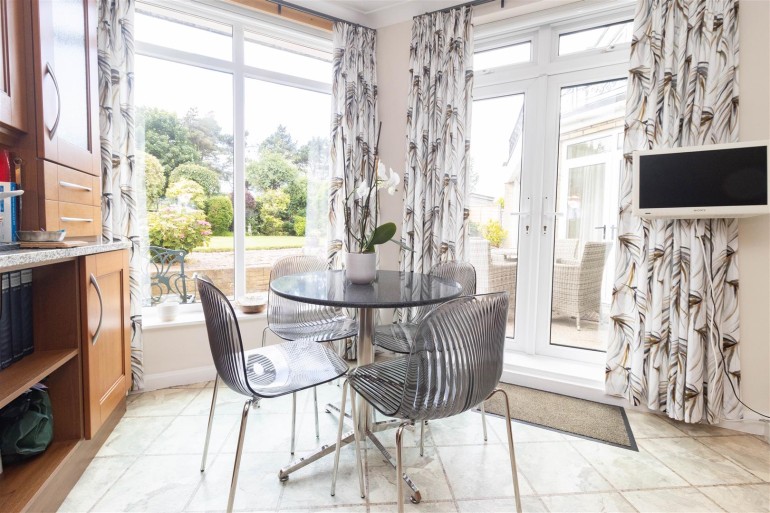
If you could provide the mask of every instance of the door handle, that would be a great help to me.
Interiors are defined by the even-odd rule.
[[[99,337],[102,326],[104,309],[103,302],[102,294],[97,279],[92,272],[90,275],[90,283],[96,291],[99,303],[100,311],[98,324],[91,341],[92,345],[95,345]]]
[[[563,212],[546,212],[542,214],[544,215],[542,216],[556,218],[560,217],[565,216],[565,213]]]
[[[606,238],[606,234],[607,226],[605,225],[601,225],[603,226],[598,226],[594,228],[598,230],[602,230],[602,239],[604,239]]]
[[[514,216],[522,217],[526,217],[528,218],[530,217],[530,213],[528,212],[510,212],[509,215]]]
[[[51,78],[53,82],[56,93],[57,99],[57,111],[55,120],[53,126],[47,130],[49,130],[49,138],[52,140],[57,130],[60,119],[61,111],[61,95],[59,85],[57,80],[53,69],[50,63],[47,62],[45,71]]]

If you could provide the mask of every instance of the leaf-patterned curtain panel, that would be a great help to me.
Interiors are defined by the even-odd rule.
[[[361,164],[365,158],[368,166],[373,164],[377,125],[376,32],[371,29],[342,22],[335,22],[333,29],[333,69],[332,92],[331,155],[331,184],[329,209],[330,229],[328,258],[332,268],[341,267],[341,254],[352,245],[345,230],[343,210],[346,206],[345,191],[353,191],[363,179]],[[351,208],[351,223],[358,223],[359,209]],[[348,198],[350,208],[355,198]]]
[[[102,236],[105,241],[111,241],[118,237],[132,242],[129,264],[130,298],[132,389],[143,389],[142,315],[140,232],[137,203],[137,184],[143,184],[139,177],[135,159],[134,119],[134,43],[133,26],[135,5],[133,0],[100,0],[98,4],[98,21],[97,34],[101,161],[102,189]]]
[[[736,142],[738,137],[738,0],[639,0],[634,23],[625,124],[624,167],[622,171],[618,249],[611,315],[613,327],[607,355],[605,391],[686,422],[715,422],[743,417],[738,397],[740,375],[738,314],[737,223],[736,219],[692,220],[643,220],[631,214],[632,174],[632,151],[637,150]]]
[[[401,241],[415,251],[401,251],[400,270],[429,273],[433,265],[443,261],[464,260],[468,216],[465,207],[467,178],[470,164],[469,157],[473,76],[472,64],[473,44],[472,8],[468,6],[444,12],[436,12],[417,17],[413,21],[410,51],[410,89],[408,93],[407,128],[407,150],[404,177],[404,214]]]

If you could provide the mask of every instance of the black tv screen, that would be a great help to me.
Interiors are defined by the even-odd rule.
[[[657,209],[699,207],[720,207],[766,205],[768,201],[767,145],[668,153],[639,155],[639,182],[638,209]]]

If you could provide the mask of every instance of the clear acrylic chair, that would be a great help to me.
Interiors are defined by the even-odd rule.
[[[350,385],[352,398],[356,392],[382,414],[404,420],[396,431],[396,475],[398,512],[403,513],[402,433],[405,427],[413,423],[453,416],[468,410],[497,393],[503,394],[506,407],[506,424],[512,475],[517,511],[521,513],[521,508],[508,400],[506,392],[496,387],[502,374],[503,357],[508,306],[508,292],[461,297],[442,304],[426,316],[419,325],[409,355],[358,367],[350,372],[343,387],[343,397]],[[332,491],[334,495],[339,458],[342,418],[339,426]]]
[[[220,379],[231,389],[247,397],[243,408],[238,441],[229,495],[227,511],[232,511],[249,411],[254,401],[259,399],[279,397],[332,381],[347,372],[347,364],[334,352],[312,340],[296,340],[244,352],[239,326],[232,306],[222,292],[212,284],[208,278],[198,275],[196,282],[204,313],[210,348],[217,372],[211,406],[201,465],[201,472],[205,471],[207,455]],[[296,420],[292,417],[292,434],[295,430]]]
[[[267,326],[262,333],[262,345],[264,347],[268,330],[285,340],[305,339],[321,343],[340,341],[357,336],[357,321],[346,315],[341,308],[303,303],[280,297],[269,289],[267,311]],[[271,270],[270,281],[286,275],[328,270],[328,264],[323,260],[314,256],[301,255],[284,257],[275,262]],[[319,438],[319,426],[317,392],[314,388],[313,392],[314,400],[316,438]],[[291,455],[295,452],[294,438],[292,438]]]

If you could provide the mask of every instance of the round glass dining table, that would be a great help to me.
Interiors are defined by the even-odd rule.
[[[356,354],[358,366],[374,362],[374,350],[373,346],[375,329],[374,310],[378,308],[398,308],[422,306],[441,303],[460,296],[462,287],[456,282],[434,276],[410,272],[378,271],[375,281],[369,285],[352,284],[346,279],[344,271],[334,271],[330,270],[282,276],[272,281],[270,287],[275,294],[291,300],[313,304],[357,309],[358,332]],[[353,419],[362,434],[370,438],[393,465],[392,459],[384,447],[375,436],[374,432],[398,426],[398,421],[374,422],[369,405],[359,396],[357,403],[358,419]],[[336,443],[324,445],[317,451],[281,469],[279,476],[282,480],[287,479],[289,474],[326,455],[333,453]],[[404,479],[413,491],[413,501],[419,502],[419,490],[405,474]],[[343,439],[344,444],[350,443],[354,438],[351,430]]]

